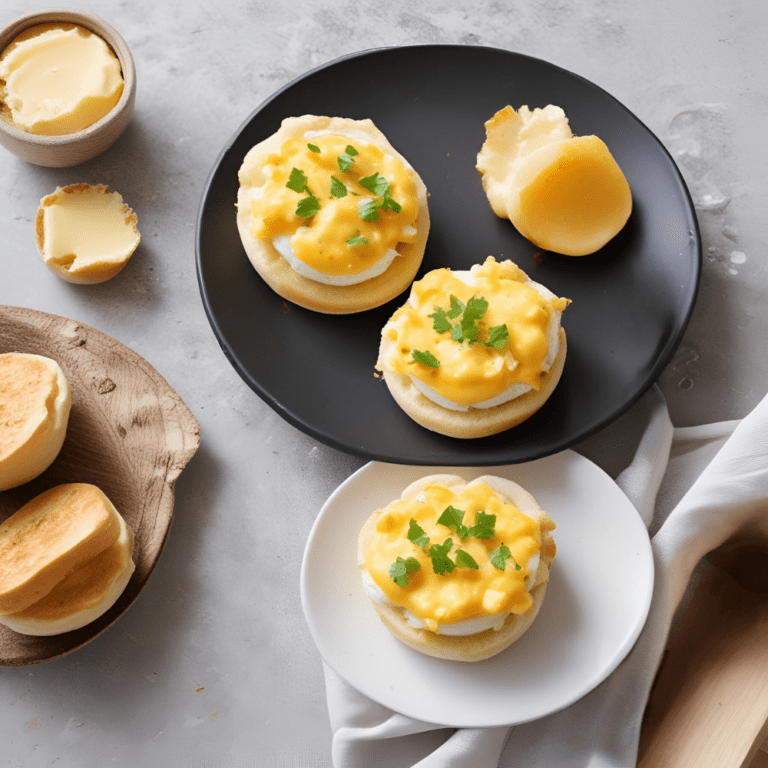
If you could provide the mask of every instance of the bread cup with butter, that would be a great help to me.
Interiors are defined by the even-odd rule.
[[[571,300],[557,297],[545,287],[533,281],[511,261],[498,262],[490,255],[482,265],[474,265],[469,271],[433,270],[413,284],[408,302],[394,313],[383,329],[376,369],[380,372],[397,404],[416,422],[437,433],[467,439],[491,435],[513,427],[533,415],[550,397],[562,374],[566,353],[566,335],[560,324],[561,314]]]
[[[21,485],[35,478],[48,468],[58,455],[65,437],[71,405],[71,391],[63,371],[56,361],[45,356],[13,352],[0,355],[0,491]]]
[[[425,184],[409,162],[396,150],[372,121],[307,115],[285,119],[277,132],[249,150],[240,168],[237,207],[237,225],[245,251],[257,272],[281,297],[317,312],[340,314],[358,312],[380,306],[403,292],[414,279],[424,254],[430,224]]]
[[[95,620],[113,605],[125,588],[135,568],[132,558],[133,533],[105,494],[95,486],[81,482],[57,486],[35,497],[0,525],[0,623],[21,634],[40,636],[59,634],[77,629]]]
[[[358,561],[365,590],[380,618],[396,639],[428,656],[460,661],[478,661],[496,655],[520,638],[530,627],[542,606],[556,549],[552,533],[556,525],[528,492],[511,480],[485,475],[468,483],[458,475],[441,474],[426,476],[408,486],[397,500],[369,516],[358,537]]]

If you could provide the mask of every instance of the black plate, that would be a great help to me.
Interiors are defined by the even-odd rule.
[[[307,73],[270,97],[246,121],[217,159],[203,194],[197,225],[197,271],[202,297],[211,325],[224,353],[244,380],[287,421],[326,444],[364,458],[406,464],[481,465],[516,463],[552,454],[587,437],[625,412],[657,378],[680,342],[696,297],[701,266],[700,236],[692,202],[675,164],[657,138],[619,102],[594,84],[548,63],[503,50],[464,46],[416,46],[369,51],[345,57]],[[574,301],[562,318],[569,345],[564,374],[552,397],[532,419],[497,436],[467,441],[441,436],[420,427],[401,411],[374,372],[381,328],[407,294],[378,309],[353,315],[328,316],[287,304],[262,281],[249,262],[240,241],[235,220],[238,170],[248,149],[277,130],[283,118],[305,114],[371,118],[420,173],[430,193],[431,232],[419,276],[436,267],[466,268],[490,255],[514,260],[535,280]],[[606,142],[632,187],[635,207],[625,229],[596,255],[578,258],[541,254],[506,221],[493,215],[474,163],[485,138],[484,122],[505,105],[543,107],[551,102],[564,108],[574,134],[597,134]]]

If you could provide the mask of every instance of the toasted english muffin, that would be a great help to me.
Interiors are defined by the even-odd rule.
[[[114,543],[77,567],[57,583],[47,595],[21,611],[10,614],[0,615],[0,623],[21,634],[36,636],[48,636],[76,630],[90,623],[102,615],[115,603],[126,587],[136,567],[132,559],[134,535],[122,517],[118,515],[119,534]]]
[[[47,469],[59,453],[65,437],[71,405],[71,391],[61,367],[52,359],[37,355],[13,352],[0,355],[0,491],[15,487],[31,480]]]
[[[409,623],[402,607],[392,603],[371,599],[371,603],[387,628],[396,639],[413,649],[430,656],[457,661],[477,661],[489,658],[506,649],[529,629],[542,606],[556,549],[552,533],[556,525],[546,512],[542,510],[532,495],[511,480],[492,476],[482,476],[468,483],[458,475],[438,474],[424,477],[411,484],[402,492],[400,500],[416,500],[427,486],[434,485],[458,491],[470,485],[484,483],[491,487],[501,500],[512,505],[537,524],[540,534],[539,561],[529,593],[532,600],[531,607],[523,613],[510,613],[499,629],[490,629],[467,635],[451,635],[435,633],[426,628],[416,628]],[[368,550],[376,534],[378,520],[389,509],[385,506],[368,517],[359,534],[357,559],[364,581],[367,575],[366,558]]]
[[[567,351],[566,335],[559,318],[571,300],[557,297],[545,287],[530,280],[527,274],[509,260],[498,262],[490,255],[482,265],[475,265],[467,272],[452,272],[448,269],[434,270],[412,285],[410,298],[383,327],[376,367],[398,405],[415,421],[431,431],[457,438],[470,439],[492,435],[516,426],[537,412],[551,396],[562,375]],[[477,341],[455,340],[454,332],[463,322],[461,313],[444,313],[457,299],[453,291],[465,297],[455,307],[467,305],[473,299],[488,300],[486,312],[493,317],[494,305],[501,309],[495,319],[503,319],[508,338],[499,347],[483,341],[494,330],[492,321],[486,322],[484,313],[477,321]],[[494,393],[487,398],[463,399],[467,386],[477,387],[485,380]],[[409,356],[424,352],[435,353],[432,363],[422,363]],[[507,387],[498,391],[490,385],[507,375]],[[510,290],[514,296],[526,297],[517,304],[505,298]],[[435,312],[443,314],[441,331]],[[519,380],[515,370],[529,371]],[[534,333],[540,344],[528,344]]]
[[[237,225],[246,254],[259,275],[282,297],[301,306],[318,312],[338,314],[359,312],[379,306],[400,294],[414,279],[423,258],[430,226],[426,187],[418,174],[410,164],[390,143],[383,133],[369,120],[354,120],[345,118],[306,115],[285,119],[277,132],[252,148],[247,154],[239,171],[239,187],[237,203]],[[317,136],[337,135],[345,137],[352,143],[371,144],[402,163],[415,185],[418,211],[414,224],[416,231],[414,242],[400,242],[396,249],[398,254],[384,272],[365,281],[349,285],[329,285],[299,274],[276,248],[270,238],[254,237],[254,218],[250,202],[259,196],[260,187],[267,183],[269,175],[265,169],[268,156],[276,154],[287,140],[297,139],[312,142]],[[342,171],[336,170],[336,176],[343,176]]]

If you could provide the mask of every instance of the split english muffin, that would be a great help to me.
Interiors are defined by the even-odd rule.
[[[430,226],[426,189],[418,173],[371,121],[309,115],[285,119],[277,132],[251,148],[240,167],[236,222],[245,251],[257,272],[278,295],[301,306],[319,312],[337,314],[358,312],[380,306],[404,291],[413,280],[422,261]]]
[[[16,352],[0,354],[0,491],[18,486],[31,480],[46,470],[58,455],[65,437],[71,405],[71,391],[63,371],[56,361],[42,356]]]
[[[113,605],[125,588],[135,567],[132,560],[133,534],[121,516],[100,489],[90,484],[75,483],[56,486],[31,500],[0,526],[0,623],[22,634],[44,636],[75,630],[95,620]]]
[[[409,485],[397,500],[369,516],[358,537],[358,561],[365,591],[388,630],[401,642],[426,655],[458,661],[478,661],[496,655],[518,640],[531,626],[543,603],[556,548],[552,533],[556,525],[529,493],[511,480],[485,475],[468,483],[458,475],[429,475]]]

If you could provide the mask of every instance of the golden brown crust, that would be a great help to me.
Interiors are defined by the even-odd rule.
[[[524,421],[538,411],[552,394],[562,374],[567,350],[565,330],[559,328],[559,350],[550,370],[542,379],[542,386],[506,403],[486,409],[471,409],[467,411],[455,411],[436,404],[421,393],[406,374],[383,371],[383,377],[395,401],[411,418],[422,426],[435,432],[457,438],[470,439],[499,433]],[[387,347],[394,343],[383,336],[379,359],[384,359],[387,354]]]
[[[418,174],[409,163],[389,142],[382,132],[369,120],[357,120],[309,115],[285,119],[277,132],[251,149],[245,157],[239,173],[240,186],[237,207],[237,225],[244,248],[254,268],[270,287],[282,297],[311,310],[333,314],[355,313],[380,306],[406,290],[415,277],[423,258],[430,226],[426,187]],[[252,234],[252,218],[248,201],[248,189],[254,182],[261,183],[264,160],[269,154],[276,152],[285,141],[294,138],[304,138],[307,132],[339,134],[351,139],[373,143],[386,153],[399,159],[410,172],[415,182],[417,191],[418,213],[415,225],[417,232],[416,242],[408,244],[400,243],[397,249],[401,256],[394,259],[390,267],[379,276],[355,285],[345,286],[331,286],[311,280],[297,273],[268,240],[254,238]]]
[[[535,520],[539,525],[541,532],[540,562],[530,594],[534,605],[523,615],[510,614],[500,630],[490,629],[474,635],[456,636],[436,634],[426,629],[416,629],[406,622],[402,608],[370,600],[383,623],[396,639],[415,650],[433,657],[459,661],[477,661],[489,658],[503,651],[523,635],[531,626],[542,606],[556,549],[552,532],[556,525],[546,512],[540,508],[533,496],[511,480],[492,476],[482,476],[471,482],[484,482],[491,486],[499,496],[512,503],[524,514]],[[426,485],[435,484],[458,489],[468,484],[462,477],[454,475],[430,475],[415,481],[400,494],[402,499],[413,499]],[[376,522],[382,510],[378,510],[365,521],[358,538],[358,567],[365,572],[365,554],[375,532]]]

